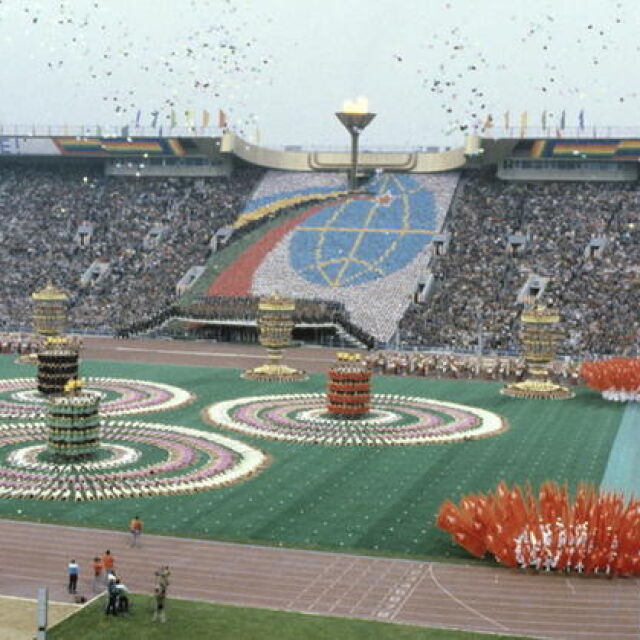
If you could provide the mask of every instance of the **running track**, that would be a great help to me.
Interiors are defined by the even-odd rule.
[[[141,549],[130,549],[125,533],[0,520],[0,594],[33,597],[38,586],[49,586],[52,601],[69,601],[64,589],[66,564],[72,556],[82,564],[81,589],[90,596],[89,564],[92,557],[110,547],[116,558],[116,567],[129,588],[149,592],[153,586],[153,573],[160,562],[169,564],[173,570],[169,595],[232,604],[432,626],[563,639],[640,639],[640,582],[636,579],[579,578],[556,575],[531,575],[489,566],[471,566],[315,552],[145,535]],[[212,366],[253,366],[261,361],[261,350],[230,345],[88,339],[84,357]],[[333,357],[333,351],[307,349],[290,351],[287,360],[309,370],[324,370]]]

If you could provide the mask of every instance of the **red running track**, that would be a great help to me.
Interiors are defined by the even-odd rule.
[[[170,565],[172,573],[169,596],[248,606],[421,625],[560,639],[639,639],[638,620],[639,592],[637,579],[606,579],[523,574],[505,569],[305,551],[158,536],[143,535],[141,548],[130,548],[128,533],[37,524],[4,520],[0,522],[0,594],[33,598],[39,586],[49,586],[51,600],[63,602],[71,600],[65,589],[67,561],[74,557],[81,565],[79,592],[91,597],[90,560],[109,547],[116,559],[116,570],[131,590],[151,593],[154,583],[153,573],[160,563]]]

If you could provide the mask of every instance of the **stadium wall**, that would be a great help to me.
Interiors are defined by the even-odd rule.
[[[318,152],[275,150],[251,144],[231,132],[222,137],[221,152],[231,154],[249,163],[266,168],[290,171],[344,171],[350,166],[351,158],[349,152]],[[465,166],[466,159],[463,147],[457,149],[435,153],[408,152],[404,153],[373,153],[361,152],[359,156],[359,166],[365,170],[378,168],[390,171],[399,171],[409,173],[428,173],[459,169]]]

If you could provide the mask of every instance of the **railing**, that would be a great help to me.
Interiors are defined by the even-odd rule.
[[[370,144],[363,147],[361,143],[358,154],[387,153],[437,153],[450,150],[451,146],[415,145],[408,145],[402,146],[387,144]],[[285,145],[271,146],[270,148],[287,151],[328,153],[351,153],[351,147],[347,145],[331,144],[319,145],[315,144],[313,145]]]
[[[640,126],[604,126],[592,125],[581,127],[566,127],[562,129],[553,125],[543,127],[528,126],[524,128],[517,126],[512,126],[508,128],[500,127],[493,127],[489,129],[478,129],[474,131],[475,134],[485,138],[519,138],[528,139],[551,138],[555,139],[562,138],[604,139],[609,138],[640,138]]]
[[[29,124],[8,123],[0,125],[0,136],[21,137],[75,137],[79,139],[91,137],[132,137],[155,137],[220,138],[225,131],[217,126],[200,127],[202,126],[164,125],[155,127],[129,124],[119,125],[73,125]],[[640,138],[640,125],[622,126],[594,125],[560,128],[552,124],[546,127],[538,126],[529,126],[522,128],[516,125],[508,127],[474,128],[472,133],[485,138],[521,138],[525,139],[556,138],[581,138],[585,139],[624,138]],[[426,144],[406,145],[402,146],[390,144],[369,144],[360,148],[360,153],[436,153],[450,150],[453,146],[445,144],[434,145]],[[350,147],[346,144],[297,145],[289,144],[267,145],[272,149],[277,150],[307,152],[327,152],[344,153],[350,151]]]
[[[0,136],[21,137],[75,137],[79,139],[95,137],[109,138],[130,137],[204,137],[209,138],[222,136],[223,130],[217,127],[162,126],[158,127],[125,125],[121,126],[77,125],[0,124]]]
[[[21,137],[73,137],[80,138],[101,137],[105,138],[114,137],[201,137],[206,138],[221,137],[225,131],[217,127],[161,126],[156,127],[128,125],[76,125],[0,124],[0,136]],[[360,153],[404,153],[409,152],[436,153],[450,148],[449,146],[419,145],[402,146],[386,144],[372,144],[361,147]],[[350,152],[350,145],[346,144],[306,145],[285,144],[271,145],[267,147],[275,150],[308,152],[330,152],[345,153]]]

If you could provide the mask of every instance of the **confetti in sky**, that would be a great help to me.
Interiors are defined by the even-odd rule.
[[[0,105],[0,123],[7,132],[14,125],[60,125],[164,127],[217,125],[219,109],[226,113],[231,127],[250,139],[258,128],[266,144],[346,145],[345,134],[333,115],[345,99],[365,95],[377,117],[363,136],[363,146],[396,147],[461,144],[463,132],[520,125],[521,113],[527,111],[528,127],[558,128],[564,111],[566,127],[578,127],[581,110],[587,129],[634,125],[637,111],[637,93],[625,72],[640,62],[635,26],[638,10],[632,2],[538,2],[487,0],[481,5],[463,0],[366,1],[308,0],[301,4],[290,0],[187,0],[177,3],[166,0],[0,0],[0,42],[6,63],[0,71],[3,99]]]

